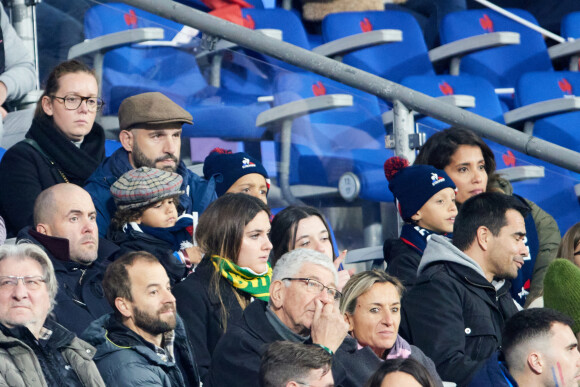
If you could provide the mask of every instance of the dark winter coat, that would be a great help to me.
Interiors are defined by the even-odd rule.
[[[114,315],[110,314],[102,317],[92,323],[81,337],[97,349],[97,353],[94,360],[105,382],[108,387],[148,386],[171,387],[199,386],[199,377],[194,356],[181,319],[177,318],[177,325],[175,329],[174,353],[176,358],[181,360],[181,368],[173,361],[164,361],[156,353],[140,336],[115,319]]]
[[[404,242],[400,239],[393,239],[389,240],[386,240],[383,246],[384,259],[387,264],[386,272],[400,279],[408,292],[413,285],[414,285],[417,277],[417,269],[421,260],[422,255],[415,249]]]
[[[484,364],[476,373],[468,387],[487,387],[491,386],[496,387],[518,387],[518,385],[511,375],[500,352],[496,351]]]
[[[59,287],[56,299],[56,304],[52,312],[54,320],[79,336],[89,325],[92,321],[103,315],[111,312],[112,310],[104,295],[102,280],[106,267],[117,255],[119,248],[112,243],[104,239],[100,239],[97,259],[91,266],[85,266],[70,260],[68,255],[69,247],[67,239],[47,236],[28,228],[21,230],[18,236],[18,241],[27,240],[43,248],[47,253],[53,264]]]
[[[105,237],[110,222],[116,211],[116,206],[112,197],[110,190],[111,185],[122,175],[128,171],[134,169],[129,160],[129,154],[122,146],[103,162],[88,179],[84,188],[88,191],[92,198],[97,212],[97,221],[99,232],[99,236]],[[192,172],[188,170],[184,163],[180,162],[176,171],[184,179],[181,188],[185,193],[180,198],[180,203],[179,213],[184,212],[190,214],[194,212],[202,213],[211,202],[217,198],[215,191],[215,182],[212,181],[208,182]]]
[[[210,259],[206,257],[201,262],[193,273],[173,289],[173,293],[176,298],[178,312],[184,322],[196,356],[202,381],[208,374],[211,363],[212,356],[219,339],[225,334],[221,316],[222,312],[220,302],[210,283],[215,268]],[[243,311],[234,293],[235,289],[224,279],[220,277],[220,293],[227,311],[227,326],[229,330],[234,323],[240,321]]]
[[[53,125],[52,121],[46,118],[35,118],[24,140],[16,144],[6,151],[0,163],[0,180],[2,184],[0,191],[0,212],[5,219],[8,232],[12,235],[16,235],[18,231],[24,227],[33,225],[33,208],[36,198],[43,190],[59,183],[68,182],[82,186],[104,158],[105,154],[104,142],[105,138],[103,127],[95,123],[90,133],[86,136],[79,148],[68,139]],[[42,150],[44,155],[28,143],[26,139],[34,140]]]
[[[275,341],[284,340],[276,331],[266,316],[267,303],[257,299],[245,309],[241,321],[228,330],[216,347],[212,361],[209,378],[203,386],[220,387],[224,386],[233,387],[246,387],[259,386],[259,371],[262,355],[269,344]],[[361,387],[380,365],[381,361],[368,346],[358,351],[358,344],[354,338],[347,336],[333,357],[332,371],[336,387]]]
[[[454,382],[459,386],[464,386],[469,382],[474,373],[501,345],[502,339],[501,332],[507,319],[518,311],[509,291],[510,286],[509,282],[502,282],[494,285],[487,281],[482,270],[476,262],[452,245],[449,239],[434,234],[428,243],[418,270],[418,277],[415,285],[402,301],[402,318],[400,333],[408,342],[422,349],[435,363],[442,380]]]
[[[186,275],[186,265],[173,255],[173,248],[169,243],[146,233],[131,229],[126,232],[121,230],[111,231],[110,229],[106,238],[120,247],[120,255],[134,251],[146,251],[154,255],[159,261],[165,269],[170,279],[172,285],[181,281]]]

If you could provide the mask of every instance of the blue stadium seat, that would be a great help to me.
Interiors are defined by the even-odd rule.
[[[531,71],[553,71],[553,66],[545,43],[541,34],[496,12],[486,9],[455,12],[449,14],[443,19],[440,29],[440,39],[442,44],[453,42],[461,39],[493,32],[506,31],[516,32],[520,34],[520,44],[493,48],[465,56],[461,59],[460,72],[485,77],[495,88],[513,88],[521,74]],[[534,24],[538,24],[535,18],[526,11],[518,9],[507,9],[512,13]]]
[[[409,13],[398,11],[366,11],[364,12],[350,12],[330,14],[323,21],[322,28],[325,42],[330,42],[345,37],[383,29],[394,29],[402,31],[403,41],[385,44],[367,48],[344,55],[342,59],[344,63],[398,83],[405,77],[411,75],[434,75],[435,73],[429,57],[423,34],[416,20]]]
[[[247,140],[260,140],[265,130],[255,127],[255,117],[269,106],[265,103],[259,103],[253,98],[210,86],[200,72],[193,49],[199,41],[194,40],[191,45],[183,45],[168,43],[183,29],[182,25],[124,4],[116,3],[93,6],[85,15],[85,32],[87,39],[93,39],[118,32],[141,28],[154,27],[163,29],[165,42],[151,42],[147,44],[131,44],[112,49],[104,54],[103,71],[101,85],[103,98],[106,102],[104,114],[115,115],[122,100],[129,96],[148,91],[160,91],[193,114],[195,125],[184,125],[184,137],[218,137],[226,139]]]
[[[566,39],[573,38],[575,39],[580,38],[580,12],[574,12],[567,15],[562,19],[561,24],[561,33],[562,37]]]
[[[272,113],[266,111],[263,115],[273,114],[278,109],[283,117],[291,122],[290,168],[289,184],[312,185],[337,188],[339,177],[344,173],[352,170],[369,156],[365,152],[381,152],[381,157],[392,157],[392,151],[385,150],[383,145],[384,129],[381,121],[379,103],[376,97],[325,78],[311,74],[292,74],[279,74],[275,81],[274,106]],[[337,95],[350,102],[342,104],[338,108],[319,109],[308,112],[308,107],[313,98],[322,99]],[[274,128],[274,138],[277,144],[277,157],[279,162],[284,140],[278,129],[282,124],[282,118],[272,118],[267,125]],[[287,113],[287,106],[298,101],[302,114]]]

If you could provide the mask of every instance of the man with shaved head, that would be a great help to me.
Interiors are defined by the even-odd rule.
[[[54,266],[59,286],[54,312],[56,321],[79,336],[92,321],[111,310],[104,296],[101,284],[105,268],[119,250],[117,246],[107,240],[99,239],[96,221],[96,211],[90,195],[82,188],[76,185],[63,183],[51,187],[41,192],[34,204],[34,227],[23,229],[18,236],[18,243],[25,240],[38,245],[46,251]]]

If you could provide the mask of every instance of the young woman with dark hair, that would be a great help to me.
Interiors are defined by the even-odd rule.
[[[342,251],[339,256],[334,248],[331,240],[330,229],[323,215],[318,209],[308,206],[289,206],[277,214],[272,221],[272,228],[270,236],[273,246],[271,257],[272,268],[284,253],[299,248],[306,248],[316,250],[323,253],[333,260],[335,265],[339,270],[339,281],[338,288],[340,291],[354,272],[351,270],[340,270],[340,266],[346,255],[346,250]]]
[[[5,218],[8,231],[14,234],[25,226],[32,226],[33,207],[35,199],[42,190],[59,183],[72,183],[82,186],[95,169],[105,157],[105,136],[103,128],[94,121],[104,102],[98,97],[99,90],[94,71],[81,62],[73,60],[60,63],[52,72],[47,81],[44,92],[38,102],[33,121],[25,139],[11,147],[5,154],[0,164],[0,178],[2,185],[0,192],[0,211]]]
[[[268,261],[272,245],[269,239],[270,227],[269,210],[262,200],[246,194],[238,193],[224,195],[209,205],[199,219],[195,235],[204,257],[194,272],[174,288],[178,311],[184,321],[191,340],[202,380],[208,374],[212,354],[218,341],[231,323],[240,319],[243,311],[254,298],[268,300],[272,270]]]

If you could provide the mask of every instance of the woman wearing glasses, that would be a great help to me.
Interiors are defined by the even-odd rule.
[[[0,163],[0,179],[2,186],[0,193],[0,213],[4,216],[8,231],[13,234],[17,233],[20,229],[33,223],[33,207],[35,199],[42,190],[59,183],[73,183],[81,186],[105,157],[104,141],[105,137],[103,128],[95,122],[97,112],[101,109],[103,102],[98,96],[98,86],[94,71],[79,61],[72,60],[59,64],[49,75],[44,92],[37,105],[33,121],[25,139],[11,147],[5,154]]]
[[[349,326],[349,334],[356,339],[360,348],[369,347],[380,359],[413,358],[425,366],[438,387],[443,385],[436,371],[434,363],[418,348],[407,343],[398,333],[401,317],[401,298],[404,288],[401,282],[395,277],[391,276],[384,271],[372,270],[353,275],[343,289],[343,295],[340,301],[340,310]]]
[[[194,272],[173,289],[179,314],[185,322],[187,332],[194,350],[202,382],[208,374],[213,352],[218,341],[231,324],[241,319],[243,310],[256,298],[268,301],[272,270],[268,262],[270,252],[272,248],[269,238],[270,227],[269,210],[261,199],[241,193],[233,193],[222,196],[208,206],[200,217],[195,233],[196,240],[205,256]]]

